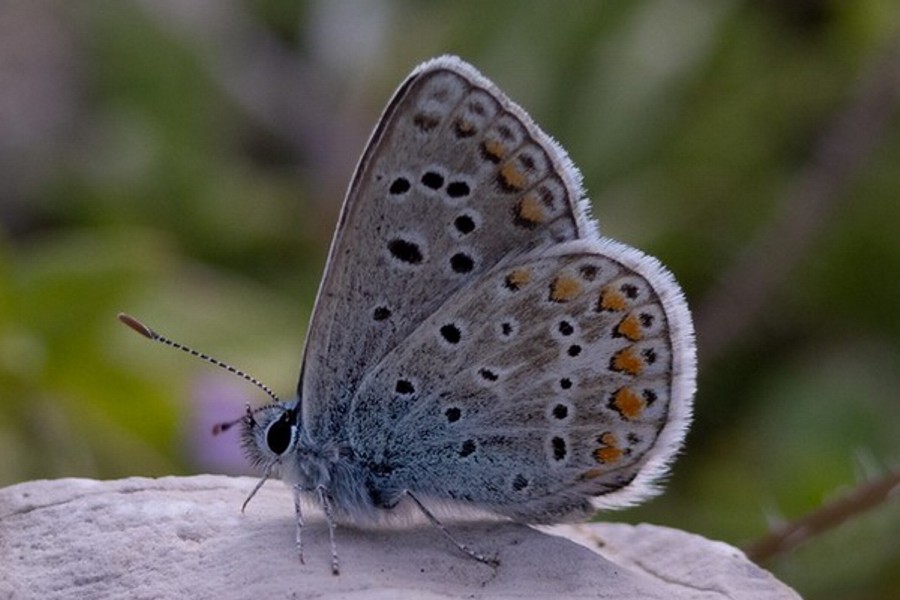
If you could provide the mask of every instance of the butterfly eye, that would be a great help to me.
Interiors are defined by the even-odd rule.
[[[291,444],[293,436],[293,427],[291,424],[291,412],[286,412],[278,419],[271,424],[266,433],[266,443],[269,449],[275,454],[280,455],[287,451]]]

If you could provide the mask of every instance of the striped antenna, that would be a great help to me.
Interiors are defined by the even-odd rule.
[[[225,370],[245,380],[263,391],[273,400],[277,403],[282,403],[277,395],[266,385],[254,377],[215,358],[183,345],[156,332],[135,318],[125,313],[119,313],[117,316],[118,320],[136,332],[149,339],[182,351]],[[248,418],[252,418],[253,411],[248,407],[246,416],[233,421],[216,424],[213,429],[214,435],[225,431]]]

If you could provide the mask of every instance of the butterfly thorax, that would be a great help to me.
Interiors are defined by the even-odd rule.
[[[288,404],[275,404],[258,409],[244,423],[242,434],[244,448],[253,463],[263,468],[265,474],[279,476],[287,485],[295,487],[299,491],[317,495],[324,492],[332,504],[338,520],[355,522],[376,521],[383,515],[380,509],[392,507],[396,503],[395,494],[384,494],[372,479],[372,475],[347,442],[330,440],[320,441],[313,438],[303,426],[299,402]]]

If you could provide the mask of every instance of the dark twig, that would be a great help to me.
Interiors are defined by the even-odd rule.
[[[839,498],[825,504],[804,517],[780,526],[761,538],[746,546],[745,551],[748,557],[757,563],[769,560],[775,556],[789,551],[803,543],[836,527],[843,523],[872,509],[900,494],[900,469],[890,472],[878,480],[864,482]]]

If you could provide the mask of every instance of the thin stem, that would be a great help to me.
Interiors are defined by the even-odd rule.
[[[780,554],[786,553],[799,545],[836,527],[843,523],[868,511],[900,495],[900,469],[890,472],[880,479],[862,483],[848,493],[833,501],[827,503],[810,513],[794,521],[783,524],[761,538],[748,545],[745,549],[747,556],[755,562],[767,561]]]

